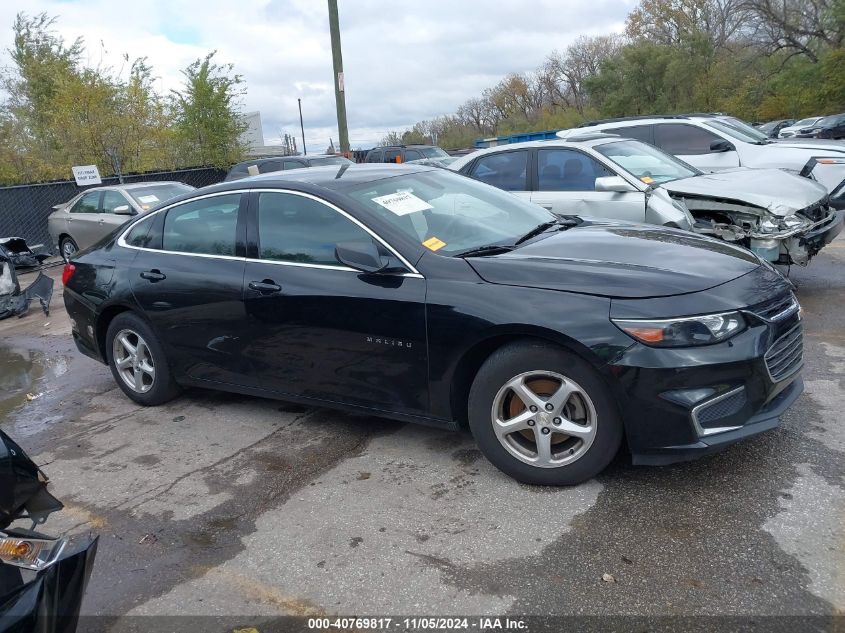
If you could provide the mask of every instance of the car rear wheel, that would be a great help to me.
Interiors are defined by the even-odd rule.
[[[115,380],[124,393],[135,402],[147,406],[159,405],[171,400],[179,394],[181,390],[175,381],[170,370],[163,350],[154,333],[147,323],[137,315],[129,312],[125,312],[118,315],[109,325],[106,339],[109,365]]]
[[[521,482],[544,485],[572,485],[585,481],[602,471],[614,457],[622,441],[622,423],[611,393],[598,374],[584,361],[574,354],[547,344],[525,342],[508,345],[495,352],[481,367],[472,385],[468,406],[470,428],[481,450],[496,467]]]
[[[78,247],[72,238],[68,237],[63,237],[60,242],[60,247],[61,255],[66,262],[79,250]]]

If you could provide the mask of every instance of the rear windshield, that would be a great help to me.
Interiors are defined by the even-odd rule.
[[[346,158],[341,156],[333,156],[335,157],[315,158],[309,160],[311,166],[339,165],[348,164],[353,164],[353,162]]]
[[[162,183],[136,188],[126,190],[142,209],[147,210],[165,201],[175,197],[194,190],[194,187],[181,183]]]

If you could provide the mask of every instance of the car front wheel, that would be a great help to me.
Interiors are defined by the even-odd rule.
[[[180,391],[169,368],[164,352],[155,334],[147,323],[139,316],[130,312],[125,312],[116,316],[109,325],[106,338],[109,365],[115,380],[123,392],[134,401],[145,406],[153,406],[165,403],[177,396]]]
[[[593,477],[606,467],[618,451],[622,438],[622,422],[610,391],[596,371],[578,356],[549,344],[526,342],[508,345],[494,352],[481,367],[472,385],[468,406],[470,428],[481,450],[496,467],[521,482],[544,485],[573,485]]]

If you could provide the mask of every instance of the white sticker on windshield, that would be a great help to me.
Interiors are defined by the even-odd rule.
[[[391,194],[372,198],[373,201],[389,210],[393,213],[400,216],[420,211],[424,211],[433,208],[430,204],[409,192],[404,191]]]
[[[160,201],[158,197],[154,195],[145,195],[143,196],[139,196],[138,199],[142,204],[148,204]]]

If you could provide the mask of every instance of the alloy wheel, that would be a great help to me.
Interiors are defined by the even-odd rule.
[[[123,329],[118,332],[113,341],[113,361],[120,377],[129,388],[138,393],[146,393],[153,387],[155,379],[155,365],[149,347],[144,339],[136,332],[130,329]]]
[[[558,373],[542,370],[520,373],[504,384],[495,396],[491,412],[493,429],[500,443],[515,458],[530,465],[543,468],[554,468],[568,465],[585,455],[595,439],[598,420],[594,404],[585,390],[572,380]]]
[[[69,261],[72,256],[76,253],[76,249],[73,243],[69,240],[64,240],[61,245],[62,255],[64,257],[65,261]]]

